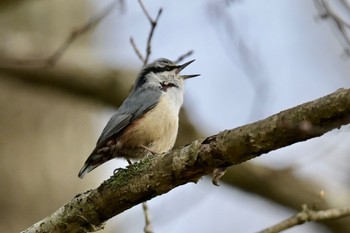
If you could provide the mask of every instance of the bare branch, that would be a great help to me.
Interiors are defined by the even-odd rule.
[[[149,34],[147,42],[146,55],[144,63],[144,65],[147,64],[151,53],[151,41],[153,37],[154,31],[157,25],[158,20],[162,12],[162,8],[160,8],[158,12],[157,16],[155,20],[150,21],[151,25],[151,29]],[[140,2],[142,1],[140,0],[139,0]]]
[[[343,40],[341,40],[339,36],[337,36],[338,40],[342,43],[344,44],[345,42],[344,49],[344,53],[348,58],[350,55],[350,37],[348,34],[347,30],[350,30],[350,23],[346,22],[335,10],[331,8],[327,0],[315,0],[315,4],[319,11],[320,17],[322,19],[329,19],[334,23],[335,27]],[[350,8],[349,4],[345,1],[341,1],[346,9],[349,10],[349,15],[350,13]]]
[[[193,54],[193,50],[191,50],[186,53],[178,57],[175,61],[175,63],[179,63],[180,62],[186,58],[192,55]]]
[[[50,66],[54,66],[67,50],[75,40],[84,34],[90,31],[98,25],[105,17],[109,15],[112,10],[122,1],[118,0],[115,0],[102,11],[92,18],[87,22],[81,26],[72,31],[66,39],[54,53],[48,57],[44,59],[34,59],[22,60],[0,59],[0,68],[19,68],[17,69],[24,68],[26,69],[31,68],[42,68]]]
[[[152,25],[153,20],[145,7],[142,0],[138,0],[139,4],[148,20],[151,24]]]
[[[252,162],[240,164],[241,165],[228,168],[226,174],[222,177],[222,182],[227,185],[244,190],[246,192],[256,194],[273,202],[292,209],[297,212],[299,212],[301,203],[311,203],[311,207],[314,209],[329,209],[334,207],[331,202],[322,199],[322,203],[320,200],[323,194],[317,192],[324,188],[310,177],[300,177],[295,174],[295,167],[276,168],[272,168]],[[340,220],[336,221],[325,221],[320,223],[332,232],[349,232],[350,227],[348,221]],[[315,195],[320,196],[315,201]]]
[[[146,52],[145,57],[144,59],[142,55],[131,37],[130,41],[137,55],[143,63],[143,65],[146,65],[148,63],[151,52],[151,42],[153,37],[154,31],[156,27],[160,16],[162,12],[162,8],[159,9],[156,17],[155,20],[153,19],[152,18],[145,7],[142,0],[138,0],[139,4],[142,9],[144,13],[151,25],[151,28],[148,37],[146,47]]]
[[[142,202],[142,205],[145,218],[145,222],[144,233],[153,233],[150,217],[150,214],[149,214],[147,202],[145,201],[146,202]],[[113,174],[116,174],[120,169],[118,168],[114,170]],[[127,161],[130,166],[131,165],[133,164],[128,158]]]
[[[73,30],[64,43],[60,46],[58,50],[51,55],[47,60],[47,64],[53,66],[54,66],[64,53],[71,44],[80,36],[91,30],[97,26],[105,17],[109,15],[119,2],[119,0],[116,0],[109,5],[101,12],[95,16],[91,18],[88,22],[74,30]]]
[[[145,60],[142,55],[135,42],[134,41],[134,40],[131,36],[130,38],[130,42],[136,54],[140,60],[144,63]]]
[[[203,175],[212,173],[214,168],[238,164],[276,149],[302,141],[319,136],[331,130],[350,123],[350,89],[340,89],[332,94],[281,112],[263,120],[234,129],[225,131],[207,138],[197,140],[186,146],[151,158],[145,159],[118,172],[109,179],[103,182],[97,189],[88,191],[75,197],[72,201],[66,204],[51,216],[35,224],[23,232],[57,232],[61,231],[70,232],[89,232],[100,228],[105,221],[118,214],[140,203],[167,192],[176,187],[189,182],[197,182]],[[302,127],[306,120],[311,127]]]
[[[325,195],[325,191],[323,190],[321,190],[318,194],[316,199],[313,202],[311,206],[311,207],[312,210],[316,210],[318,205],[322,203],[324,200]]]
[[[341,208],[316,211],[308,208],[308,207],[305,203],[302,207],[302,211],[295,215],[273,226],[259,232],[260,233],[276,233],[290,228],[294,226],[302,224],[306,222],[315,221],[322,221],[326,220],[337,219],[345,217],[350,216],[350,207]]]
[[[144,232],[147,233],[153,233],[150,217],[150,215],[148,209],[147,202],[143,202],[142,205],[144,213],[145,219],[145,223]]]
[[[142,0],[138,0],[140,6],[146,17],[150,23],[151,24],[151,28],[147,39],[145,57],[143,57],[134,40],[131,36],[130,41],[130,42],[135,52],[138,57],[143,63],[144,66],[148,63],[152,50],[151,44],[154,33],[154,31],[158,23],[160,16],[162,12],[162,8],[159,9],[157,15],[155,19],[152,19],[152,18],[148,12]],[[186,53],[182,55],[177,59],[176,58],[175,63],[177,63],[181,61],[187,57],[193,54],[193,50],[191,50]]]
[[[350,12],[350,3],[346,0],[341,0],[341,2],[346,9]]]

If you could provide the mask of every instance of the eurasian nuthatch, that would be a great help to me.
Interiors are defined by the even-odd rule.
[[[172,148],[176,140],[178,129],[178,117],[180,108],[183,102],[184,84],[184,79],[186,79],[198,76],[198,74],[192,75],[179,75],[179,72],[195,60],[190,61],[182,65],[179,65],[165,58],[161,58],[143,67],[137,78],[136,82],[131,92],[116,112],[110,119],[98,140],[95,148],[90,155],[81,169],[78,175],[81,179],[87,173],[110,159],[117,157],[122,157],[128,159],[140,159],[148,153],[145,152],[161,153],[166,152]]]

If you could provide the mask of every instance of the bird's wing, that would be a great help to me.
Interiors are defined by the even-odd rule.
[[[105,127],[100,136],[97,142],[96,149],[102,147],[107,141],[116,136],[120,133],[129,125],[135,120],[141,117],[150,110],[154,108],[158,102],[161,94],[161,92],[158,88],[154,90],[137,90],[132,92],[117,111],[111,118]]]

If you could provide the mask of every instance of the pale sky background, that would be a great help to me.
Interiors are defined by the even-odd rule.
[[[164,8],[152,42],[152,60],[161,57],[175,59],[189,50],[194,50],[194,54],[186,60],[197,59],[183,72],[188,74],[201,73],[200,77],[186,81],[185,106],[194,124],[207,136],[260,119],[283,110],[328,94],[342,87],[350,88],[350,60],[341,58],[343,49],[334,34],[330,24],[317,18],[317,13],[313,1],[297,0],[274,1],[242,0],[227,5],[224,1],[207,0],[151,1],[144,0],[145,4],[154,18],[160,6]],[[197,184],[189,184],[178,188],[149,202],[155,233],[166,232],[255,232],[287,218],[294,213],[252,195],[225,186],[215,187],[207,179],[203,179]],[[253,160],[267,165],[281,167],[293,165],[297,167],[299,175],[323,181],[326,193],[341,192],[340,185],[349,180],[343,171],[350,168],[344,164],[342,171],[335,170],[345,159],[349,160],[349,126],[346,130],[332,132],[321,138],[298,144],[268,154]],[[144,50],[150,26],[136,0],[126,1],[124,13],[116,10],[100,24],[95,35],[95,49],[103,61],[114,67],[124,67],[140,69],[141,65],[128,40],[132,35],[140,49]],[[137,206],[116,217],[113,221],[127,232],[142,232],[144,225],[142,206]],[[286,232],[320,232],[320,228],[316,228],[314,224],[309,223]],[[105,179],[109,176],[115,167],[122,166],[120,161],[108,162]],[[98,135],[109,118],[111,110],[101,117],[101,124],[96,131]],[[91,1],[98,12],[111,1]],[[113,223],[107,222],[106,229],[113,229]],[[330,157],[324,154],[326,150],[336,154]]]

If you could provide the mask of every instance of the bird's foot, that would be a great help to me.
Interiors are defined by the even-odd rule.
[[[147,147],[143,145],[141,145],[142,148],[149,152],[153,155],[157,155],[158,153]]]
[[[125,170],[127,169],[123,168],[117,168],[113,171],[113,175],[114,175],[120,171]]]

